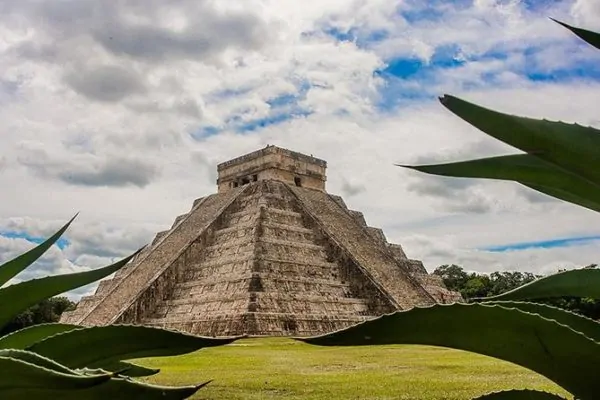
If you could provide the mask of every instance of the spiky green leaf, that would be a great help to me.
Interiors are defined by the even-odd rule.
[[[119,374],[130,377],[145,377],[154,375],[160,372],[160,369],[156,369],[144,367],[139,365],[127,362],[122,361],[118,361],[108,364],[104,364],[102,368],[107,371],[115,372],[119,371]]]
[[[588,297],[596,299],[600,299],[600,270],[596,269],[577,269],[558,273],[541,278],[528,283],[510,291],[494,296],[483,298],[474,299],[477,300],[490,301],[501,300],[530,300],[563,297]]]
[[[491,393],[472,399],[473,400],[567,400],[562,397],[551,393],[541,391],[529,390],[510,390],[506,391],[503,391]]]
[[[109,381],[100,385],[88,389],[78,390],[55,390],[45,389],[39,390],[21,389],[9,391],[10,390],[0,390],[0,398],[8,400],[45,400],[49,399],[72,400],[129,400],[133,399],[156,400],[176,400],[187,399],[209,382],[194,386],[172,387],[157,386],[131,380],[114,378]]]
[[[19,393],[23,395],[29,390],[54,390],[61,391],[68,390],[75,391],[104,384],[111,379],[111,375],[103,375],[87,376],[78,374],[62,373],[18,359],[0,356],[0,370],[4,372],[0,376],[0,398],[5,399],[19,398],[11,396]],[[30,398],[26,396],[23,396],[20,399]]]
[[[54,323],[48,323],[46,324],[33,325],[11,333],[0,338],[0,349],[10,348],[15,349],[24,349],[39,341],[55,334],[75,329],[79,329],[83,327],[77,325]]]
[[[550,188],[554,191],[546,194],[555,194],[557,190],[569,193],[571,196],[580,197],[586,199],[595,211],[600,211],[600,186],[595,185],[588,181],[566,171],[533,155],[525,154],[512,155],[486,158],[460,162],[429,165],[414,166],[400,165],[404,167],[435,175],[466,178],[479,178],[515,181],[530,187],[538,187],[541,192],[546,188]]]
[[[239,338],[213,338],[201,337],[178,332],[142,326],[124,325],[111,325],[105,326],[92,327],[60,333],[45,339],[27,348],[37,353],[53,359],[71,368],[102,368],[110,365],[116,361],[135,359],[149,357],[172,356],[192,352],[203,348],[223,345],[233,342]]]
[[[551,18],[551,19],[569,30],[589,44],[599,49],[600,49],[600,35],[599,33],[580,28],[572,26],[558,20]]]
[[[516,308],[522,311],[541,315],[545,318],[554,320],[579,332],[596,341],[600,342],[600,323],[584,316],[576,314],[572,312],[548,305],[529,302],[509,301],[495,301],[491,302],[485,302],[485,304],[495,304],[507,308]]]
[[[23,282],[0,289],[0,327],[5,325],[12,318],[20,312],[38,303],[43,300],[70,290],[92,283],[105,277],[115,272],[121,268],[141,250],[114,264],[101,268],[84,272],[46,277]]]
[[[32,249],[5,263],[0,266],[0,286],[2,286],[12,278],[35,262],[40,257],[62,236],[77,216],[76,214],[75,216],[53,235],[42,243]]]
[[[510,309],[497,305],[456,303],[452,305],[439,305],[394,313],[336,332],[312,338],[302,338],[298,340],[317,345],[340,346],[408,344],[440,346],[478,353],[510,362],[540,373],[574,395],[583,399],[593,399],[600,390],[600,382],[597,378],[597,372],[600,367],[600,344],[566,326],[540,316],[515,309]]]
[[[17,349],[0,349],[0,357],[6,357],[23,361],[44,368],[61,373],[74,375],[78,375],[77,372],[52,360],[33,352]],[[108,371],[104,371],[101,375],[111,376],[112,374]]]
[[[589,167],[600,163],[600,131],[596,129],[573,124],[529,118],[506,114],[485,108],[446,94],[440,101],[445,107],[458,116],[489,135],[527,153],[533,154],[537,157],[591,182],[596,185],[600,185],[600,169]]]
[[[598,204],[594,201],[584,198],[576,196],[571,193],[562,190],[531,184],[520,182],[523,185],[537,191],[556,198],[565,201],[587,208],[591,210],[597,211]]]

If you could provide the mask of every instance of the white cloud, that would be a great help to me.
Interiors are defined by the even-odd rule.
[[[50,273],[107,264],[151,240],[154,233],[169,227],[176,216],[189,210],[194,199],[215,192],[215,164],[272,143],[323,158],[329,162],[328,185],[330,192],[344,195],[349,206],[364,212],[370,225],[383,227],[389,237],[401,241],[410,256],[423,258],[430,270],[440,263],[463,262],[469,269],[512,268],[539,271],[567,262],[589,264],[600,255],[592,248],[571,248],[500,254],[477,252],[471,249],[492,245],[597,232],[598,217],[591,212],[545,199],[515,184],[441,180],[393,166],[427,159],[450,160],[512,151],[449,113],[436,100],[410,99],[406,93],[453,94],[507,112],[600,126],[597,114],[600,84],[592,81],[566,82],[529,82],[523,72],[532,67],[568,68],[575,63],[597,60],[597,54],[581,45],[569,32],[548,20],[548,16],[594,24],[595,1],[558,2],[541,11],[528,10],[518,2],[478,1],[472,6],[432,1],[439,20],[413,17],[423,12],[421,2],[377,0],[278,1],[216,2],[203,1],[97,2],[87,1],[48,3],[31,0],[6,3],[0,16],[0,146],[0,185],[5,189],[0,207],[0,229],[47,236],[77,211],[82,213],[66,236],[71,244],[65,250],[53,249],[52,266],[38,269]],[[433,69],[428,79],[400,81],[387,96],[402,98],[402,108],[382,111],[376,106],[390,86],[377,72],[392,58],[408,56],[430,61],[440,46],[456,46],[455,56],[467,60],[461,68]],[[282,110],[305,110],[312,114],[240,134],[231,127],[271,116],[275,107],[268,102],[284,94],[298,97]],[[329,28],[377,39],[340,42],[321,30]],[[207,126],[222,129],[220,133],[195,140],[190,136]],[[3,239],[7,255],[26,245],[20,239]],[[505,58],[477,59],[488,51],[506,54]],[[524,58],[524,48],[538,48],[535,58]]]
[[[571,10],[571,14],[575,19],[578,24],[580,23],[586,25],[581,28],[592,29],[600,24],[600,3],[594,0],[575,0],[572,6]]]

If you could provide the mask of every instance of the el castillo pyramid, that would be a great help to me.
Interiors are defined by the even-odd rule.
[[[82,298],[75,310],[63,314],[61,322],[87,326],[123,323],[157,326],[205,336],[256,335],[315,335],[340,329],[389,312],[438,303],[461,301],[460,294],[447,290],[438,276],[428,274],[420,261],[408,259],[400,245],[388,243],[382,231],[367,225],[362,213],[348,209],[341,197],[327,193],[325,189],[327,163],[323,160],[274,146],[267,147],[218,165],[218,192],[196,200],[190,212],[177,217],[170,230],[158,233],[152,243],[110,279],[101,281],[94,295]]]

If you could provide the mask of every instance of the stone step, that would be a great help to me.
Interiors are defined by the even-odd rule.
[[[257,254],[261,256],[271,257],[282,260],[291,261],[298,259],[306,258],[312,260],[319,260],[323,262],[327,260],[327,252],[325,247],[312,243],[301,243],[285,240],[266,238],[262,238],[258,241]]]
[[[171,229],[175,228],[177,225],[189,215],[189,213],[185,213],[185,214],[180,215],[175,218],[173,225],[172,223]]]
[[[190,210],[193,210],[201,203],[206,199],[206,196],[202,197],[195,199],[192,205],[192,209]]]
[[[225,250],[232,247],[237,248],[248,245],[253,243],[253,237],[243,237],[241,238],[237,238],[215,243],[211,245],[205,247],[204,252],[208,253],[212,252],[216,250]]]
[[[111,279],[105,279],[99,282],[98,286],[94,295],[97,296],[103,296],[107,294],[115,285],[118,282],[120,282],[120,278],[114,278],[114,277]]]
[[[256,224],[248,222],[243,223],[235,225],[220,229],[215,231],[214,236],[214,240],[220,240],[224,236],[226,236],[232,233],[237,233],[241,231],[246,232],[255,228]]]
[[[291,226],[304,227],[304,222],[302,214],[298,212],[278,209],[277,208],[265,207],[265,220],[268,222],[283,224]]]
[[[247,312],[243,315],[253,315],[257,317],[262,317],[268,319],[292,319],[297,322],[306,321],[337,321],[357,323],[363,322],[369,319],[375,318],[375,316],[365,315],[366,316],[353,315],[305,314],[300,315],[287,313],[261,312]],[[232,314],[224,313],[214,313],[208,318],[205,316],[195,316],[191,318],[161,318],[153,317],[145,319],[143,325],[170,324],[175,324],[212,322],[216,320],[223,319],[236,318]]]
[[[294,201],[293,197],[285,196],[281,193],[275,193],[265,192],[261,190],[258,190],[254,192],[248,192],[248,194],[239,197],[235,203],[235,207],[242,209],[251,207],[255,207],[259,205],[272,205],[275,207],[281,207],[286,208],[291,206],[290,201]]]
[[[310,258],[306,257],[301,259],[292,257],[288,260],[271,257],[266,258],[258,256],[257,258],[251,250],[245,253],[223,258],[213,258],[194,265],[190,265],[186,273],[186,279],[189,281],[208,279],[216,274],[220,275],[236,273],[252,272],[259,273],[271,273],[280,274],[291,277],[296,276],[319,277],[326,276],[336,280],[339,275],[339,267],[334,263],[325,262],[322,258]]]
[[[230,274],[225,274],[221,277],[213,277],[202,280],[184,282],[179,284],[178,287],[185,289],[192,289],[198,287],[222,283],[244,281],[250,281],[252,278],[259,279],[264,283],[269,282],[273,282],[292,283],[306,285],[314,284],[339,288],[348,288],[351,286],[347,283],[343,283],[339,281],[309,277],[301,278],[289,278],[282,274],[276,273],[254,273],[250,271],[245,273],[233,276]]]
[[[157,233],[151,244],[151,246],[156,246],[156,244],[160,242],[170,231],[168,230],[164,231],[162,231]]]
[[[286,259],[278,258],[267,255],[267,256],[258,256],[259,263],[266,267],[273,264],[280,264],[276,266],[284,265],[289,266],[293,266],[297,268],[303,268],[305,269],[312,268],[320,270],[338,270],[338,265],[332,262],[328,262],[322,259],[318,259],[300,258],[298,257],[290,259]]]
[[[209,313],[220,312],[220,313],[227,312],[233,314],[247,312],[250,302],[247,292],[245,296],[235,295],[237,296],[227,296],[227,299],[222,299],[219,301],[209,301],[205,302],[176,300],[162,302],[151,315],[152,317],[161,318],[168,316],[172,316],[181,315],[190,317],[200,315],[208,315]]]
[[[173,299],[165,300],[164,304],[168,307],[183,305],[201,305],[209,303],[222,302],[222,303],[248,299],[255,297],[257,302],[269,300],[269,301],[292,302],[323,304],[331,303],[332,304],[348,304],[365,305],[365,300],[347,297],[319,295],[300,293],[291,293],[291,294],[272,291],[273,292],[247,292],[229,293],[209,293],[198,297],[192,298]]]
[[[268,222],[262,223],[262,238],[273,239],[280,239],[302,243],[315,244],[316,237],[312,230],[302,227],[300,227],[283,224]]]
[[[147,324],[150,326],[154,326],[166,329],[188,332],[202,336],[217,337],[228,337],[244,335],[251,337],[264,337],[283,336],[308,337],[322,334],[325,332],[332,332],[353,326],[362,321],[346,320],[326,320],[322,319],[310,320],[302,320],[297,322],[291,319],[280,319],[263,316],[258,315],[254,316],[246,314],[240,316],[236,316],[208,321],[183,322]],[[250,318],[250,322],[245,320]]]
[[[234,227],[240,224],[252,224],[256,222],[260,215],[260,209],[256,206],[245,208],[240,211],[231,212],[225,215],[225,226],[228,228]]]
[[[281,223],[271,222],[268,221],[263,223],[263,227],[275,229],[280,229],[292,232],[311,234],[313,234],[313,230],[304,227],[300,227],[293,225],[283,224]]]
[[[240,252],[234,255],[225,256],[207,257],[200,262],[189,266],[189,270],[203,270],[211,268],[216,268],[227,265],[243,263],[254,259],[255,255],[253,249]]]
[[[245,238],[242,240],[235,240],[222,244],[212,245],[206,248],[202,252],[203,260],[210,262],[217,259],[247,254],[249,252],[253,252],[255,248],[255,241]]]
[[[304,250],[311,250],[324,251],[325,247],[321,245],[316,244],[307,242],[299,242],[290,240],[280,239],[275,238],[261,237],[258,241],[264,244],[276,245],[286,247],[298,248]]]
[[[351,285],[330,279],[314,279],[305,277],[294,279],[290,279],[279,274],[265,274],[247,273],[243,275],[230,276],[226,274],[212,279],[198,280],[178,285],[170,300],[197,298],[199,299],[217,293],[224,293],[231,294],[255,292],[259,293],[268,292],[279,292],[283,294],[303,294],[307,292],[315,292],[322,296],[330,298],[349,298],[354,296]]]
[[[203,318],[214,318],[219,315],[228,314],[232,316],[244,314],[249,312],[293,314],[300,318],[304,315],[318,314],[342,316],[363,316],[370,315],[368,308],[363,302],[350,303],[340,302],[305,302],[296,300],[292,300],[283,302],[275,302],[271,299],[259,299],[255,302],[250,302],[246,299],[242,299],[223,302],[170,304],[162,305],[158,311],[148,318],[168,320]]]

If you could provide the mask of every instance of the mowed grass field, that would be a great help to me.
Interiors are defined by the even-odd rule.
[[[150,382],[165,385],[184,385],[198,383],[213,379],[212,383],[198,392],[192,399],[242,400],[309,399],[325,400],[344,399],[456,399],[465,400],[492,391],[514,388],[524,388],[544,390],[570,397],[558,387],[543,377],[518,366],[476,354],[441,348],[411,345],[326,348],[308,345],[288,339],[270,338],[266,339],[245,339],[226,346],[205,349],[185,356],[141,360],[137,363],[150,367],[161,368],[160,374],[146,379]]]

